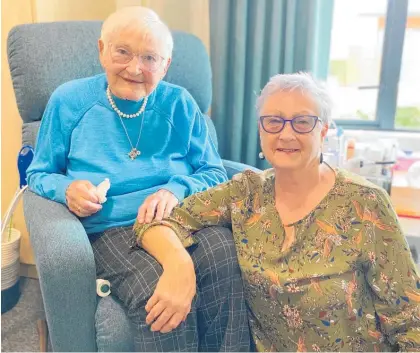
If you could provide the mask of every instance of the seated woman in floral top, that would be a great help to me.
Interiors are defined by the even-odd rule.
[[[172,213],[171,217],[159,222],[135,225],[139,245],[156,257],[163,267],[177,265],[180,269],[177,278],[162,278],[155,293],[148,303],[149,321],[170,319],[189,307],[195,293],[195,275],[188,252],[184,250],[197,243],[193,233],[204,227],[218,225],[232,228],[246,292],[251,329],[257,351],[361,351],[420,350],[420,278],[389,198],[385,191],[360,177],[322,163],[321,149],[331,117],[330,99],[323,87],[306,74],[275,75],[262,91],[257,103],[262,152],[274,168],[259,174],[248,171],[237,176],[231,181],[190,197]],[[171,303],[160,300],[161,292],[170,291],[174,298]]]

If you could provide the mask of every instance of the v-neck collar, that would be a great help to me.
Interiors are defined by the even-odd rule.
[[[299,220],[289,224],[285,225],[282,220],[280,215],[276,207],[275,192],[275,174],[273,173],[272,177],[267,180],[268,183],[270,183],[271,192],[267,193],[267,204],[273,207],[273,213],[277,218],[278,222],[284,230],[284,228],[300,225],[309,218],[314,219],[319,211],[324,209],[328,205],[329,201],[332,196],[336,191],[338,187],[341,183],[344,177],[344,176],[341,170],[337,168],[333,168],[328,165],[335,173],[335,180],[333,185],[326,195],[323,198],[310,212]]]

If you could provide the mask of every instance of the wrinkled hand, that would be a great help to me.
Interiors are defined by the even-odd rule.
[[[144,223],[150,223],[154,219],[159,221],[164,218],[169,217],[174,207],[178,204],[178,200],[169,190],[162,189],[147,197],[144,202],[140,207],[138,211],[137,221],[141,224]]]
[[[99,203],[99,200],[95,192],[96,188],[92,183],[86,180],[78,180],[73,182],[72,182],[66,191],[66,197],[67,205],[71,212],[75,214],[80,217],[87,217],[97,212],[103,208]]]
[[[185,321],[191,310],[191,305],[196,292],[196,279],[194,267],[191,259],[186,263],[182,264],[178,263],[170,265],[163,273],[159,280],[153,296],[149,300],[145,308],[148,313],[146,319],[146,323],[151,326],[151,331],[159,331],[162,333],[167,333],[178,327],[181,322]]]

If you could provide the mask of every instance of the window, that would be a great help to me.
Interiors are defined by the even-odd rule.
[[[334,117],[339,125],[351,128],[420,130],[420,53],[418,49],[420,42],[420,0],[336,0],[334,6],[328,84],[337,107]]]
[[[399,84],[396,114],[395,123],[395,127],[399,129],[420,129],[420,53],[419,49],[420,45],[420,1],[415,1],[411,0],[409,4],[409,10],[405,34],[400,77]]]

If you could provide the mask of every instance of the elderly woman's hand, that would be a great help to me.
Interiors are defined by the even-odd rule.
[[[71,212],[75,214],[80,217],[87,217],[97,212],[103,208],[99,203],[99,200],[95,192],[96,188],[92,183],[86,180],[77,180],[70,184],[66,191],[66,197],[67,205]]]
[[[196,279],[194,265],[188,253],[183,248],[182,255],[175,250],[168,256],[166,256],[165,260],[162,264],[164,271],[158,282],[154,293],[147,303],[145,308],[148,314],[146,318],[146,323],[151,326],[151,331],[159,331],[162,333],[167,333],[178,327],[187,317],[191,310],[192,302],[196,293]]]
[[[169,190],[162,189],[147,197],[144,202],[140,207],[138,212],[137,221],[140,223],[150,223],[154,219],[159,221],[166,217],[169,217],[173,209],[179,202],[177,198]]]

